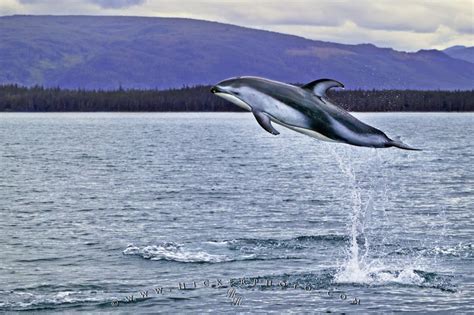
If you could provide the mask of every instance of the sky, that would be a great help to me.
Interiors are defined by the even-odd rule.
[[[220,22],[296,35],[312,39],[349,44],[372,43],[380,47],[389,47],[404,51],[416,51],[420,49],[442,49],[455,45],[474,46],[474,0],[363,0],[353,1],[331,0],[220,0],[52,0],[0,0],[0,16],[17,14],[52,15],[120,15],[193,18]]]

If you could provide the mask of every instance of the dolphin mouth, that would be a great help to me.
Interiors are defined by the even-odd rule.
[[[228,90],[222,88],[217,85],[213,86],[209,91],[217,96],[221,97],[230,102],[248,111],[252,111],[252,107],[247,103],[243,100],[241,98],[239,94],[240,93],[235,93]]]
[[[226,94],[236,96],[235,94],[230,91],[223,88],[218,85],[216,85],[211,87],[210,92],[213,94]]]
[[[221,89],[218,85],[214,85],[216,86],[212,86],[210,90],[210,92],[214,94],[219,93],[226,93],[225,91]]]

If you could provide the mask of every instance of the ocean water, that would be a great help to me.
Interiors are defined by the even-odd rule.
[[[340,312],[357,313],[432,312],[470,313],[474,306],[474,193],[473,141],[474,115],[470,113],[377,113],[355,114],[361,119],[424,151],[416,152],[393,149],[369,149],[321,142],[278,126],[280,136],[272,136],[261,129],[250,114],[224,113],[1,113],[0,121],[0,312],[28,310],[47,313],[77,312],[124,313],[271,313]]]

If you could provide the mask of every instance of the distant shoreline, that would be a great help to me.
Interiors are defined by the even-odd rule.
[[[199,86],[165,90],[140,90],[134,89],[126,90],[122,88],[115,90],[75,90],[55,88],[46,88],[38,86],[30,87],[24,87],[16,85],[0,85],[0,112],[243,112],[240,108],[210,93],[210,86]],[[462,91],[420,90],[345,90],[343,91],[331,91],[330,97],[333,102],[349,111],[356,112],[474,112],[474,90]]]

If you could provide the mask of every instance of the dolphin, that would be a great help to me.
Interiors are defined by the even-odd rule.
[[[333,104],[328,98],[326,92],[330,89],[336,87],[344,88],[343,84],[335,80],[327,79],[319,79],[306,84],[301,87],[258,77],[245,76],[227,79],[218,83],[211,88],[212,93],[229,101],[248,111],[252,112],[260,126],[268,132],[274,135],[279,135],[278,131],[273,127],[272,122],[323,141],[338,142],[364,147],[380,148],[395,147],[407,150],[419,150],[406,145],[398,139],[391,139],[379,130],[362,122],[340,107]]]

